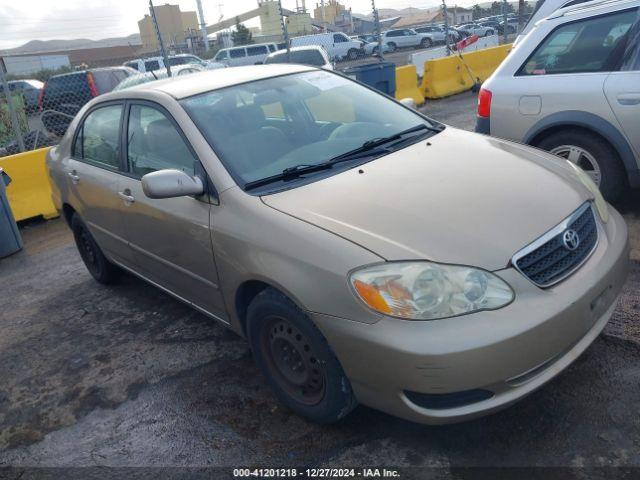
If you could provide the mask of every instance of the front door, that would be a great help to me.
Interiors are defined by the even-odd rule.
[[[120,206],[126,221],[126,232],[138,270],[150,280],[221,319],[226,321],[226,314],[222,297],[219,287],[210,234],[209,215],[211,206],[207,198],[183,197],[163,199],[153,199],[146,197],[142,189],[141,179],[145,174],[164,169],[178,169],[193,175],[200,170],[198,160],[169,114],[153,103],[134,103],[129,106],[125,121],[127,171],[128,175],[122,177],[119,188]]]

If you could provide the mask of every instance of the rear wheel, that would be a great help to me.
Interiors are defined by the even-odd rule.
[[[604,197],[609,201],[615,201],[622,195],[626,187],[626,176],[624,168],[616,152],[608,142],[599,136],[575,129],[571,129],[554,133],[542,139],[537,146],[548,151],[553,154],[566,159],[583,169],[586,173],[600,189]]]
[[[486,31],[484,36],[486,37],[494,35],[494,32],[492,30],[488,30]]]
[[[90,274],[99,282],[105,284],[109,284],[117,280],[121,272],[119,268],[108,261],[83,221],[77,213],[73,213],[71,220],[71,227],[78,250],[83,261]]]
[[[300,415],[319,423],[332,423],[344,417],[355,407],[356,403],[349,381],[337,359],[322,334],[306,315],[292,302],[286,296],[274,289],[266,288],[252,301],[247,312],[247,333],[255,360],[281,402]]]

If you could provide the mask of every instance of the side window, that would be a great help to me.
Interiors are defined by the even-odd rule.
[[[143,105],[132,105],[130,110],[127,137],[128,141],[127,154],[129,168],[131,173],[140,177],[148,173],[165,169],[179,169],[193,176],[196,160],[171,121],[161,112],[155,108]]]
[[[228,51],[226,50],[222,50],[217,53],[215,57],[215,60],[226,60],[228,57]]]
[[[145,61],[145,70],[147,71],[151,71],[160,69],[160,66],[158,61],[156,60],[152,60],[150,61]]]
[[[239,48],[237,49],[233,49],[229,51],[230,58],[242,58],[246,56],[245,49],[243,48]]]
[[[270,52],[274,52],[276,51],[276,47],[273,45],[272,44],[268,45],[268,47]]]
[[[90,113],[85,119],[80,131],[76,139],[73,152],[76,157],[105,166],[112,169],[119,169],[119,140],[120,124],[122,109],[122,105],[112,105],[99,108]]]
[[[521,68],[517,75],[541,75],[611,71],[616,69],[622,56],[628,37],[627,33],[636,18],[636,9],[573,22],[559,27],[552,32],[534,52]]]
[[[640,71],[640,8],[638,8],[636,16],[636,21],[627,33],[627,40],[624,52],[621,61],[621,70],[626,71]]]
[[[335,34],[333,35],[334,43],[341,43],[346,41],[344,37],[343,36],[338,34]]]
[[[139,69],[138,62],[134,61],[129,62],[125,63],[125,66],[132,68],[136,70],[138,70]]]
[[[268,54],[268,51],[266,46],[255,46],[251,47],[247,47],[246,49],[247,53],[247,56],[253,56],[264,55]]]

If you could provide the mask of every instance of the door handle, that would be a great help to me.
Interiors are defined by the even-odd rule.
[[[79,183],[80,179],[75,170],[71,171],[73,172],[68,172],[68,175],[71,179],[72,183],[76,185]]]
[[[625,106],[631,106],[640,104],[640,93],[628,93],[624,94],[617,95],[618,104]]]
[[[118,195],[125,203],[130,204],[135,202],[135,198],[131,195],[129,194],[132,193],[128,190],[126,190],[122,192],[118,192]]]

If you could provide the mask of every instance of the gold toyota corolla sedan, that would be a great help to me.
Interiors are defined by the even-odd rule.
[[[247,337],[256,361],[279,399],[294,411],[316,422],[333,422],[347,415],[358,402],[416,422],[436,424],[463,420],[493,412],[517,401],[560,373],[594,341],[610,317],[628,272],[627,226],[580,168],[540,150],[444,126],[381,94],[336,73],[288,64],[225,69],[150,83],[98,97],[82,108],[60,144],[47,155],[55,202],[72,228],[80,254],[93,278],[107,284],[126,269]]]

